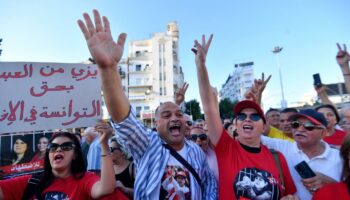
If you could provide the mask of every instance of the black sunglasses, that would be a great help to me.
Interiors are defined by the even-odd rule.
[[[49,152],[56,152],[59,147],[62,151],[69,151],[73,149],[74,149],[75,146],[73,142],[65,142],[61,144],[59,144],[53,143],[49,144],[47,148]]]
[[[110,147],[110,152],[112,153],[117,150],[121,151],[121,148],[117,147]]]
[[[200,140],[206,140],[207,139],[207,135],[205,133],[201,133],[201,134],[196,135],[198,134],[194,134],[190,135],[190,140],[195,141],[196,141],[198,137]]]
[[[256,114],[251,114],[249,115],[249,119],[255,122],[259,121],[262,117],[261,118],[260,114],[254,113]],[[240,113],[237,115],[237,119],[240,121],[243,121],[247,119],[248,115],[244,113]]]
[[[188,126],[192,126],[193,124],[193,122],[191,121],[186,121],[186,123]]]
[[[301,126],[303,126],[307,131],[311,131],[315,129],[315,128],[318,129],[324,129],[321,127],[317,126],[311,122],[308,121],[303,123],[298,121],[294,121],[291,123],[291,127],[294,129],[296,129],[300,127]]]

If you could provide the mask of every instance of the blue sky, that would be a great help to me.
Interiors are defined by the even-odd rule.
[[[304,94],[314,94],[312,74],[320,73],[323,83],[334,83],[344,80],[335,60],[337,51],[336,42],[347,44],[350,50],[350,0],[320,0],[316,1],[300,0],[281,1],[273,0],[226,0],[209,1],[197,0],[183,0],[171,1],[157,0],[139,1],[133,0],[123,1],[119,0],[111,1],[63,0],[59,1],[47,0],[26,1],[22,0],[0,0],[0,38],[3,38],[1,61],[63,62],[67,63],[84,61],[89,55],[84,39],[76,23],[85,11],[90,13],[95,8],[110,19],[112,31],[116,38],[120,32],[126,32],[129,40],[148,39],[152,32],[165,32],[168,21],[177,21],[180,28],[180,61],[185,73],[185,79],[190,85],[186,99],[199,98],[194,59],[191,50],[194,39],[200,39],[202,33],[207,34],[213,33],[214,37],[207,59],[207,64],[212,85],[219,89],[233,70],[235,62],[255,61],[255,74],[258,78],[262,72],[272,75],[263,98],[265,111],[270,107],[278,107],[281,99],[281,93],[276,58],[270,50],[275,46],[284,46],[279,58],[281,65],[285,96],[289,104],[303,99]]]

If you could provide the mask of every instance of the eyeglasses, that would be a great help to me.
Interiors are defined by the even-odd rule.
[[[47,148],[49,152],[54,153],[52,152],[56,152],[59,147],[62,151],[69,151],[73,149],[74,149],[75,146],[73,142],[65,142],[61,144],[59,144],[53,143],[49,144]]]
[[[112,153],[117,150],[121,151],[121,148],[117,147],[110,147],[110,152]]]
[[[260,116],[261,115],[256,113],[254,114],[249,115],[249,119],[255,122],[259,121],[262,117]],[[240,113],[237,115],[237,119],[241,121],[243,121],[247,119],[248,115],[244,113]]]
[[[186,123],[188,126],[192,126],[193,124],[193,122],[191,121],[186,121]]]
[[[302,126],[308,131],[313,131],[315,129],[324,129],[324,128],[317,126],[311,122],[308,121],[303,123],[298,121],[294,121],[291,123],[291,127],[294,129],[296,129],[300,127],[301,126]]]
[[[196,139],[198,138],[203,141],[204,140],[208,139],[207,138],[207,135],[204,133],[199,134],[197,135],[198,134],[193,134],[190,136],[190,140],[194,141],[198,140]]]

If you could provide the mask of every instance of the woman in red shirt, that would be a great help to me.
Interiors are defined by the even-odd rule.
[[[341,199],[343,200],[350,199],[350,135],[348,135],[345,139],[340,149],[340,154],[343,159],[343,164],[342,181],[343,182],[330,184],[323,187],[321,189],[314,193],[313,198],[313,200],[324,200]]]
[[[327,120],[328,124],[327,129],[327,133],[323,140],[332,146],[339,148],[342,143],[343,143],[344,139],[347,135],[345,131],[338,129],[341,127],[337,128],[337,127],[340,120],[339,114],[334,106],[330,104],[325,104],[315,108],[316,111],[320,112],[324,115]]]
[[[72,134],[68,132],[58,132],[53,135],[49,142],[45,156],[44,172],[36,186],[35,193],[36,198],[41,199],[50,199],[54,197],[58,197],[61,199],[97,199],[114,191],[115,181],[112,159],[109,155],[108,141],[109,135],[103,131],[103,127],[100,127],[101,133],[100,137],[101,149],[101,160],[102,164],[101,175],[101,179],[93,173],[87,172],[84,163],[83,157],[78,139]],[[26,188],[31,175],[28,175],[6,180],[0,181],[0,200],[7,199],[22,199],[22,197]]]

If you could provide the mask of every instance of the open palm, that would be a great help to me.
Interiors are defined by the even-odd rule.
[[[88,45],[89,50],[93,58],[100,67],[115,67],[122,57],[123,53],[126,36],[125,33],[120,34],[117,42],[114,42],[111,33],[108,19],[105,17],[103,17],[103,24],[100,15],[97,10],[94,10],[94,24],[87,13],[84,13],[85,24],[82,20],[78,20],[78,23],[84,35]]]

